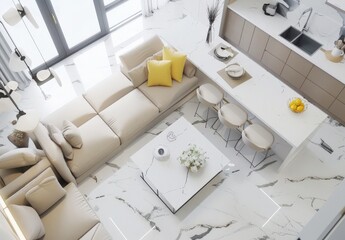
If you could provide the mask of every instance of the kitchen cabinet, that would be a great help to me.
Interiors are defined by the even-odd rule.
[[[303,84],[301,88],[302,93],[307,96],[313,100],[312,102],[317,104],[318,105],[319,105],[325,109],[328,109],[335,99],[334,97],[318,86],[308,79],[306,79]]]
[[[292,51],[291,52],[286,63],[295,70],[304,76],[307,77],[312,68],[313,65],[308,61],[296,53]]]
[[[279,79],[295,89],[299,93],[321,108],[326,112],[341,121],[345,124],[345,117],[341,114],[345,114],[345,108],[340,107],[345,105],[345,85],[301,56],[279,41],[280,37],[276,38],[269,35],[259,28],[255,26],[255,22],[250,22],[246,20],[229,8],[225,7],[224,14],[222,21],[222,29],[219,35],[236,47],[240,49],[259,64],[278,77]]]
[[[319,68],[315,66],[313,66],[313,67],[308,75],[308,79],[332,95],[332,96],[337,97],[344,87],[343,84]]]
[[[265,51],[269,36],[269,35],[264,32],[260,29],[256,27],[255,28],[252,38],[248,53],[249,53],[249,55],[259,62],[261,61],[264,51]]]
[[[288,65],[286,64],[283,69],[281,74],[281,78],[290,85],[297,89],[301,88],[302,85],[306,78],[306,77],[299,73]]]
[[[336,116],[340,121],[345,122],[345,104],[339,101],[340,100],[335,100],[330,107],[329,110],[332,114]]]
[[[227,10],[225,19],[223,23],[223,38],[233,44],[238,45],[239,45],[242,33],[243,28],[245,21],[242,17],[230,10]]]
[[[338,95],[337,99],[343,103],[345,104],[345,88],[343,88],[343,89],[339,95]]]
[[[255,28],[255,26],[254,25],[247,21],[245,21],[241,37],[239,46],[246,52],[248,52],[252,38]]]
[[[281,73],[284,66],[284,62],[283,62],[274,56],[269,53],[270,52],[265,51],[262,58],[261,63],[262,61],[263,65],[274,73],[279,76]]]
[[[281,43],[279,42],[275,39],[271,37],[270,36],[266,47],[266,51],[268,52],[285,63],[287,60],[290,54],[291,50]]]

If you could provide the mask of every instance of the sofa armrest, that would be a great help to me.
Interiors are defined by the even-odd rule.
[[[0,189],[0,195],[1,195],[3,199],[7,199],[18,191],[35,178],[41,173],[45,170],[51,166],[51,165],[47,158],[43,157],[39,162],[32,166],[18,177],[12,181],[7,185]]]
[[[38,142],[41,146],[50,162],[60,175],[67,183],[72,182],[76,184],[76,181],[70,170],[67,165],[62,152],[59,146],[58,146],[50,139],[48,131],[45,126],[41,123],[40,122],[34,131],[34,134]]]

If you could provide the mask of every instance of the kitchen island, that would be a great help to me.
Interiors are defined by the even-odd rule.
[[[174,21],[177,13],[172,10],[168,28],[160,25],[166,23],[155,23],[159,15],[154,16],[147,21],[161,37],[180,51],[185,52],[190,60],[203,74],[207,76],[208,80],[219,86],[229,97],[229,101],[235,101],[251,113],[270,130],[286,142],[290,146],[287,151],[275,152],[280,158],[284,160],[281,165],[280,170],[284,169],[295,157],[298,152],[302,150],[309,137],[317,130],[322,122],[327,118],[326,114],[313,104],[308,103],[308,109],[302,113],[295,113],[290,110],[288,106],[289,99],[302,96],[277,78],[243,53],[218,36],[214,37],[212,44],[206,44],[205,40],[208,26],[188,16],[182,14],[178,21]],[[240,52],[227,64],[238,63],[250,74],[252,78],[233,88],[217,73],[228,65],[218,60],[209,52],[220,43],[230,46],[234,51]],[[179,29],[179,35],[174,34],[169,31],[170,28]]]

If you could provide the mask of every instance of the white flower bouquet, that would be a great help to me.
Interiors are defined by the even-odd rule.
[[[209,158],[205,156],[205,152],[201,149],[196,147],[196,145],[194,144],[189,144],[189,148],[186,150],[182,152],[181,156],[177,157],[180,162],[180,164],[188,168],[193,172],[196,172],[205,165],[205,161]]]

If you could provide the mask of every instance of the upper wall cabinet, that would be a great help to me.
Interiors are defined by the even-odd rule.
[[[228,41],[236,45],[238,45],[240,41],[244,24],[245,20],[240,16],[232,11],[226,11],[226,16],[223,25],[223,37]]]

